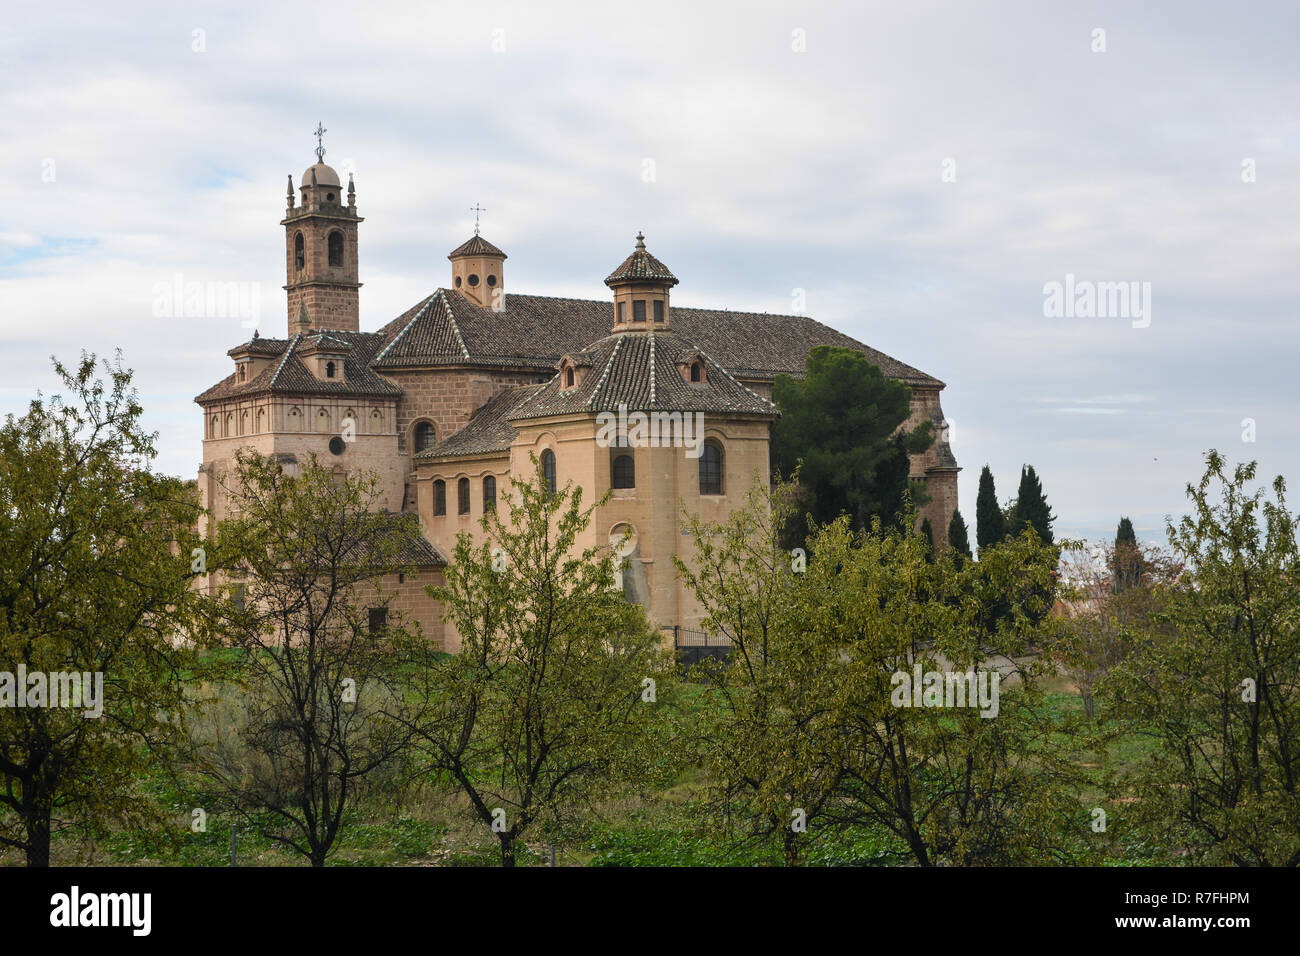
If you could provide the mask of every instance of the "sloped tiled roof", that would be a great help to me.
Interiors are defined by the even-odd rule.
[[[623,332],[606,337],[587,350],[592,364],[579,384],[566,389],[559,374],[512,411],[515,420],[561,414],[617,411],[621,405],[632,411],[693,411],[735,414],[751,414],[775,417],[777,411],[774,405],[741,384],[704,354],[705,374],[701,383],[692,383],[685,380],[678,365],[702,354],[676,332]]]
[[[380,334],[330,330],[327,334],[318,332],[297,335],[287,340],[268,340],[282,343],[277,359],[247,382],[239,383],[235,372],[194,398],[200,403],[246,395],[265,393],[377,396],[396,396],[402,394],[400,389],[370,369],[371,360],[384,341]],[[349,347],[344,362],[344,376],[338,380],[317,378],[295,353],[308,337],[326,339],[326,348],[332,341]]]
[[[351,550],[348,554],[364,560],[382,557],[387,566],[409,565],[415,567],[444,566],[449,562],[423,535],[418,516],[412,512],[378,512],[388,526],[383,533],[391,539],[384,544],[396,549],[390,552],[385,546],[382,555],[377,554],[375,548],[367,546],[364,553],[360,546]]]
[[[456,291],[440,289],[381,330],[381,334],[396,335],[418,317],[405,342],[395,344],[375,367],[428,366],[455,364],[501,365],[550,371],[564,354],[585,351],[592,343],[610,334],[614,312],[610,301],[564,298],[507,293],[502,312],[482,307]],[[740,378],[773,379],[778,373],[804,375],[806,356],[817,345],[843,346],[861,351],[888,376],[914,385],[943,386],[939,380],[804,315],[786,315],[671,306],[671,328]],[[421,316],[424,306],[440,297],[443,301]]]
[[[448,254],[449,259],[465,256],[483,255],[498,256],[503,259],[508,258],[504,252],[477,234]]]
[[[430,448],[416,454],[417,459],[461,457],[499,452],[508,449],[518,432],[509,422],[516,417],[515,410],[531,396],[545,386],[539,385],[509,387],[491,399],[477,410],[462,429]]]
[[[606,285],[611,286],[640,281],[659,281],[671,287],[678,284],[678,280],[662,262],[646,251],[642,235],[638,233],[636,248],[604,281]]]
[[[247,383],[236,383],[234,373],[197,397],[200,402],[268,390],[352,394],[397,394],[396,388],[374,372],[403,368],[466,365],[528,369],[549,373],[563,355],[584,353],[610,333],[614,311],[609,301],[507,293],[502,312],[482,307],[458,292],[440,288],[374,333],[328,331],[330,336],[353,345],[345,364],[345,382],[320,382],[291,353],[295,339],[255,339],[245,344],[258,355],[282,359]],[[674,305],[671,309],[671,329],[739,379],[771,380],[781,373],[802,376],[807,354],[817,345],[843,346],[861,351],[888,376],[916,386],[942,387],[943,382],[806,316],[700,309]]]

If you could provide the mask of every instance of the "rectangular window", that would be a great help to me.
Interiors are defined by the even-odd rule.
[[[446,514],[446,493],[445,482],[442,480],[435,480],[433,487],[433,512],[435,516],[441,516]]]
[[[386,628],[387,618],[387,608],[383,607],[375,607],[368,610],[368,633],[372,636],[380,636]]]
[[[622,323],[626,321],[625,308],[626,302],[619,302],[617,305],[617,322]]]
[[[661,323],[665,321],[665,317],[664,302],[661,300],[655,300],[653,304],[654,320],[657,323]]]
[[[634,300],[634,312],[633,319],[637,322],[644,322],[646,319],[646,302],[643,300]]]

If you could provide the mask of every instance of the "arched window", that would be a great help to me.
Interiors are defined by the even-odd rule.
[[[219,420],[217,416],[213,416],[211,420],[211,428],[209,438],[217,438],[219,434]]]
[[[489,475],[484,478],[482,483],[483,503],[484,514],[490,511],[495,511],[496,505],[496,482],[494,476]]]
[[[259,408],[257,412],[256,421],[256,431],[261,434],[265,429],[265,408]]]
[[[331,267],[342,267],[344,264],[344,242],[342,233],[336,230],[330,233],[328,239],[328,262]]]
[[[575,374],[574,369],[570,367],[571,368],[566,369],[565,379],[566,383],[566,387],[573,387],[575,383]]]
[[[328,361],[326,364],[326,378],[333,378],[335,375],[335,363],[332,361]]]
[[[690,381],[693,383],[700,383],[702,376],[702,371],[700,362],[694,362],[690,368]]]
[[[715,441],[711,439],[705,442],[699,462],[699,489],[701,495],[723,495],[723,465],[724,457],[722,447]]]
[[[556,494],[557,488],[556,459],[554,453],[548,449],[541,454],[541,463],[543,475],[544,489],[550,494]]]
[[[468,478],[463,477],[458,480],[457,486],[458,504],[458,514],[469,514],[470,510],[470,483]]]
[[[616,453],[612,460],[611,473],[611,484],[614,489],[630,489],[635,488],[635,476],[634,459],[631,453],[625,451]]]
[[[300,232],[295,235],[294,246],[296,270],[301,272],[305,267],[305,262],[304,239],[302,233]]]
[[[430,423],[426,421],[417,423],[414,433],[414,451],[419,452],[432,447],[436,442],[436,434],[434,426]]]
[[[433,485],[433,512],[435,516],[441,516],[446,514],[446,491],[445,482],[441,479],[436,479]]]

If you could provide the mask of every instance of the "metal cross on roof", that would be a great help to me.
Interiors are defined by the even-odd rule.
[[[319,162],[323,162],[323,158],[326,150],[323,146],[323,136],[327,131],[319,121],[317,127],[312,133],[318,138],[318,145],[315,151]]]
[[[479,214],[488,210],[481,207],[476,203],[475,207],[470,207],[471,211],[474,211],[476,215],[475,224],[475,230],[474,228],[475,235],[479,235]]]

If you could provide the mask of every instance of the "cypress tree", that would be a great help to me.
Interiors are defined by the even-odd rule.
[[[973,556],[970,547],[967,526],[959,510],[955,509],[947,531],[949,543],[956,552],[968,559]]]
[[[1027,527],[1033,527],[1042,542],[1049,545],[1054,542],[1051,526],[1056,517],[1052,514],[1039,478],[1032,465],[1027,465],[1022,468],[1020,484],[1014,512],[1015,518],[1011,530],[1012,534],[1018,535]]]
[[[1003,514],[997,500],[993,476],[987,463],[981,472],[976,506],[977,534],[977,545],[981,551],[990,546],[1001,542],[1005,535]]]
[[[933,528],[929,518],[925,518],[922,523],[920,531],[927,548],[929,557],[932,559],[936,550]]]
[[[1119,523],[1115,540],[1111,563],[1112,581],[1112,591],[1117,594],[1140,583],[1143,570],[1141,554],[1130,518],[1122,517]]]

